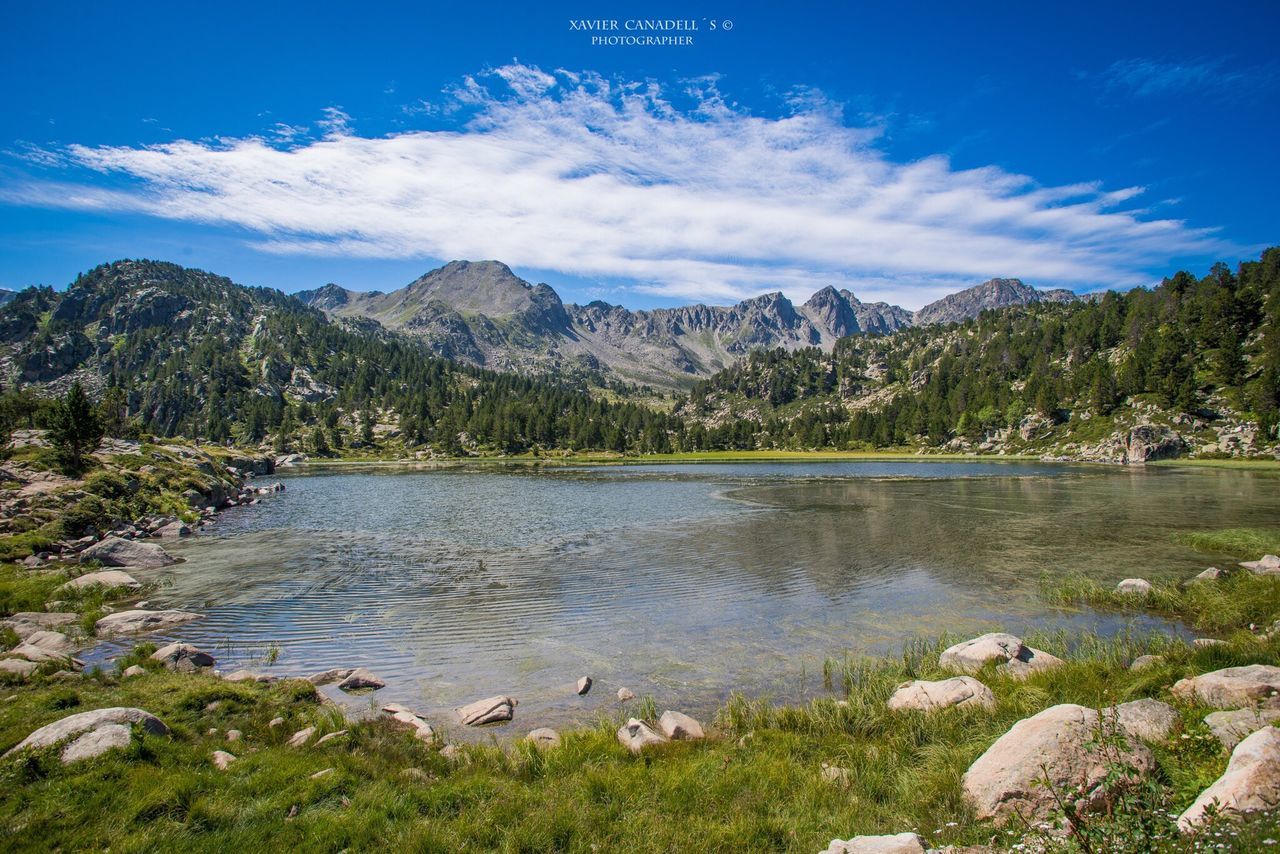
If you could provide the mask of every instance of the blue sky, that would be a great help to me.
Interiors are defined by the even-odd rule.
[[[827,283],[913,308],[949,291],[998,275],[1082,291],[1148,283],[1181,266],[1203,272],[1215,259],[1235,262],[1279,241],[1280,62],[1274,55],[1280,4],[1260,3],[989,4],[919,3],[475,4],[475,10],[418,4],[214,4],[195,12],[170,4],[49,4],[11,7],[0,41],[6,95],[0,115],[0,286],[61,285],[99,262],[124,257],[162,258],[289,291],[333,281],[358,289],[390,289],[453,257],[499,257],[528,279],[551,282],[568,302],[600,298],[634,307],[732,299],[777,288],[800,299]],[[570,20],[627,19],[695,19],[691,46],[598,46]]]

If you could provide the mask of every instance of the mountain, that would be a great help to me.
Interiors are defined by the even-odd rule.
[[[916,313],[883,302],[863,303],[852,292],[825,286],[798,308],[781,293],[768,293],[727,307],[698,305],[648,310],[631,310],[596,300],[586,305],[564,304],[551,286],[526,282],[499,261],[454,261],[391,293],[350,291],[333,284],[295,294],[299,300],[336,318],[370,318],[389,329],[417,336],[440,356],[498,370],[522,372],[605,372],[621,379],[663,387],[682,387],[730,366],[754,349],[819,347],[829,352],[839,338],[861,332],[886,334],[921,323],[945,323],[976,316],[982,309],[1075,297],[1066,291],[1038,291],[1017,280],[994,280],[941,300]]]
[[[17,292],[9,289],[0,288],[0,306],[6,304],[13,299]]]
[[[1025,284],[1019,279],[994,278],[981,284],[947,296],[925,306],[913,315],[913,324],[919,326],[934,324],[959,322],[976,317],[984,310],[1017,305],[1026,305],[1044,301],[1055,302],[1070,302],[1079,299],[1074,293],[1066,289],[1039,290]]]

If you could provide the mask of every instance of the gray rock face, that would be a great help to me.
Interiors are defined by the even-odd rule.
[[[847,840],[833,839],[822,854],[925,854],[926,850],[923,840],[918,834],[906,832],[893,835],[857,836]]]
[[[143,709],[124,707],[111,707],[71,715],[60,720],[37,729],[3,756],[8,756],[27,749],[35,750],[51,747],[63,741],[108,724],[130,725],[137,724],[150,734],[167,735],[170,729],[158,718]]]
[[[160,662],[168,669],[183,672],[193,672],[199,668],[211,667],[215,665],[216,661],[213,657],[190,644],[177,642],[167,645],[157,650],[150,656],[152,660]]]
[[[659,722],[659,728],[666,738],[674,740],[696,740],[703,739],[705,735],[703,728],[697,720],[681,712],[666,710],[661,716]]]
[[[1179,434],[1167,427],[1148,424],[1137,424],[1129,432],[1125,448],[1124,462],[1128,464],[1139,464],[1151,461],[1175,458],[1181,455],[1187,446],[1185,441]]]
[[[474,702],[455,710],[463,725],[476,726],[507,721],[511,720],[514,715],[514,709],[519,702],[511,697],[501,696],[496,696]]]
[[[1256,664],[1247,666],[1227,668],[1178,681],[1172,688],[1172,693],[1181,699],[1198,701],[1208,706],[1223,709],[1251,708],[1257,706],[1268,708],[1280,708],[1280,667]]]
[[[63,750],[60,757],[63,764],[69,764],[98,757],[112,750],[128,747],[132,741],[131,727],[121,724],[107,723],[83,734],[67,745]]]
[[[85,590],[95,587],[111,590],[122,588],[136,589],[142,585],[128,573],[118,570],[107,570],[87,573],[71,580],[58,588],[59,592],[71,590]]]
[[[200,614],[175,610],[154,611],[135,609],[108,615],[95,622],[95,633],[101,637],[111,637],[119,635],[142,633],[167,628],[201,618]]]
[[[1245,738],[1255,732],[1280,720],[1280,709],[1241,709],[1237,710],[1213,712],[1205,716],[1204,722],[1225,748],[1232,749]]]
[[[23,640],[23,644],[58,653],[68,653],[75,645],[67,635],[59,632],[40,630],[27,635]]]
[[[1231,817],[1238,817],[1247,813],[1274,809],[1280,805],[1280,731],[1273,727],[1266,727],[1247,737],[1236,746],[1224,774],[1204,791],[1178,819],[1179,828],[1189,832],[1204,820],[1206,810],[1210,804],[1215,804],[1219,814]]]
[[[276,677],[269,675],[261,674],[244,669],[240,669],[222,677],[225,681],[234,682],[248,682],[271,683],[276,681]]]
[[[1026,305],[1044,301],[1055,302],[1069,302],[1078,299],[1072,292],[1064,290],[1041,291],[1025,284],[1019,278],[1007,279],[995,278],[973,287],[947,296],[916,311],[913,316],[913,323],[917,326],[939,323],[953,323],[976,317],[984,310],[1017,305]]]
[[[639,753],[646,747],[667,743],[668,739],[653,730],[645,723],[632,717],[616,734],[619,741],[632,753]]]
[[[116,537],[108,537],[79,553],[81,561],[98,560],[103,566],[154,568],[170,565],[178,562],[159,545]]]
[[[1229,577],[1234,573],[1229,569],[1222,569],[1215,567],[1209,567],[1198,574],[1191,580],[1192,582],[1209,581],[1216,581]]]
[[[1054,792],[1062,796],[1077,792],[1077,807],[1083,810],[1099,807],[1104,794],[1098,789],[1108,773],[1108,758],[1097,748],[1087,747],[1106,726],[1096,710],[1072,704],[1054,706],[1016,724],[975,761],[963,777],[963,788],[979,819],[1008,820],[1020,814],[1029,820],[1050,819],[1057,809]],[[1155,767],[1154,757],[1146,746],[1132,740],[1119,758],[1139,774],[1150,773]],[[1046,777],[1052,788],[1039,784]]]
[[[918,680],[900,684],[888,701],[888,708],[892,711],[911,710],[929,712],[954,707],[971,707],[992,708],[995,704],[995,698],[989,688],[978,680],[967,675],[938,681],[926,681]]]
[[[177,539],[189,536],[193,533],[191,528],[185,523],[181,521],[175,521],[158,528],[155,532],[155,536],[165,539]]]

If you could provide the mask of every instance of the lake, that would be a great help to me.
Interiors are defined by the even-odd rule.
[[[206,618],[154,638],[187,640],[215,654],[224,672],[244,666],[278,675],[302,675],[333,667],[366,666],[389,683],[372,700],[401,701],[455,731],[452,707],[501,692],[521,701],[509,733],[585,721],[617,708],[615,693],[622,685],[659,706],[706,714],[734,691],[793,703],[820,694],[823,658],[893,651],[912,636],[1065,628],[1111,632],[1162,627],[1158,621],[1047,607],[1036,593],[1043,576],[1082,572],[1109,582],[1136,575],[1153,580],[1188,578],[1216,560],[1180,544],[1177,533],[1226,526],[1275,524],[1280,504],[1275,478],[1244,472],[1185,469],[1118,469],[1019,462],[903,461],[878,462],[499,467],[321,469],[280,476],[288,490],[255,506],[228,509],[200,534],[172,547],[185,562],[143,575],[161,584],[150,606],[198,610]],[[571,688],[582,674],[596,679],[592,693],[579,699]],[[123,647],[106,642],[89,657],[101,663]],[[357,711],[373,701],[329,692]]]

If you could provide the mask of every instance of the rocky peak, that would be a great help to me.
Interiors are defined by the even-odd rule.
[[[983,283],[943,298],[922,308],[914,314],[914,325],[957,322],[975,317],[984,310],[1016,305],[1026,305],[1046,300],[1058,302],[1072,301],[1078,298],[1072,292],[1063,290],[1040,291],[1015,278],[993,278]]]

